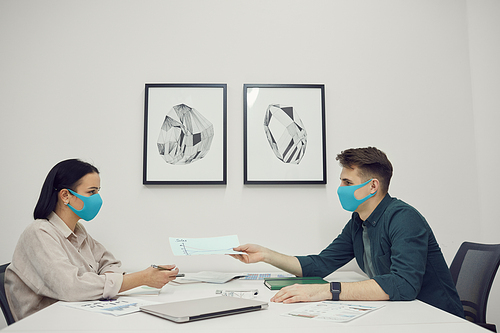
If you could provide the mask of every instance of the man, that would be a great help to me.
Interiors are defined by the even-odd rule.
[[[316,276],[325,277],[355,258],[360,268],[368,275],[369,279],[364,281],[348,283],[333,282],[329,284],[303,285],[298,284],[281,289],[270,301],[289,303],[309,301],[336,300],[394,300],[399,301],[417,299],[463,318],[463,308],[442,253],[430,227],[423,216],[413,207],[389,195],[388,191],[393,168],[385,153],[373,147],[366,148],[348,149],[337,155],[337,159],[342,167],[340,178],[341,184],[338,190],[339,199],[344,209],[353,212],[351,219],[336,239],[318,255],[300,256],[288,256],[254,244],[248,244],[233,248],[246,254],[231,255],[245,263],[265,262],[297,276]]]

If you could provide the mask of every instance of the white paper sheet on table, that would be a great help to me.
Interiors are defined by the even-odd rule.
[[[383,307],[384,305],[365,306],[365,305],[341,303],[329,301],[325,301],[317,303],[310,304],[287,313],[282,314],[288,316],[299,317],[318,320],[323,320],[337,322],[346,322],[359,317],[367,313]]]
[[[189,238],[169,237],[169,239],[173,254],[177,256],[194,255],[225,254],[234,254],[241,253],[233,250],[233,248],[239,246],[239,241],[237,235],[229,235],[231,236],[226,236],[206,238]]]
[[[222,272],[207,271],[203,271],[196,273],[186,273],[184,278],[179,278],[172,282],[176,282],[181,284],[185,281],[189,282],[190,281],[204,282],[213,283],[225,283],[233,279],[242,277],[246,276],[246,273],[228,273]]]
[[[140,311],[140,307],[146,305],[159,304],[156,302],[146,301],[134,298],[128,297],[120,297],[116,300],[102,301],[95,301],[73,302],[59,302],[59,304],[73,308],[94,312],[106,314],[110,314],[115,316],[119,316],[128,314]]]
[[[151,295],[156,296],[160,295],[161,289],[154,288],[146,286],[141,286],[119,293],[118,296],[142,296]]]

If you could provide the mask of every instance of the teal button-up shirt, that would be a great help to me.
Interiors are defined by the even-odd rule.
[[[373,278],[389,296],[391,300],[401,301],[417,299],[458,316],[464,317],[463,308],[444,257],[431,229],[425,219],[416,209],[402,201],[391,197],[388,193],[365,222],[370,240],[371,256],[375,276]],[[363,259],[364,249],[362,235],[363,231],[362,222],[357,212],[353,212],[351,219],[346,225],[339,236],[326,248],[319,255],[298,256],[302,269],[303,276],[318,276],[325,277],[355,258],[360,268],[365,271]]]

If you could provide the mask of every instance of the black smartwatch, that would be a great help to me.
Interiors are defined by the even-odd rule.
[[[331,282],[330,285],[330,290],[332,294],[332,300],[335,301],[339,301],[339,296],[341,292],[341,283],[339,282]]]

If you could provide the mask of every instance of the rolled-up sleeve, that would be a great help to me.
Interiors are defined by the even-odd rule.
[[[118,294],[120,289],[123,282],[123,274],[121,273],[106,273],[104,274],[105,278],[105,281],[102,298],[107,299],[113,298]]]
[[[95,259],[98,263],[99,268],[97,274],[105,276],[105,281],[103,293],[102,297],[106,299],[115,297],[118,294],[122,284],[124,271],[121,267],[121,262],[117,260],[109,251],[107,251],[103,245],[89,236],[89,242],[92,247],[92,251],[95,255]]]

